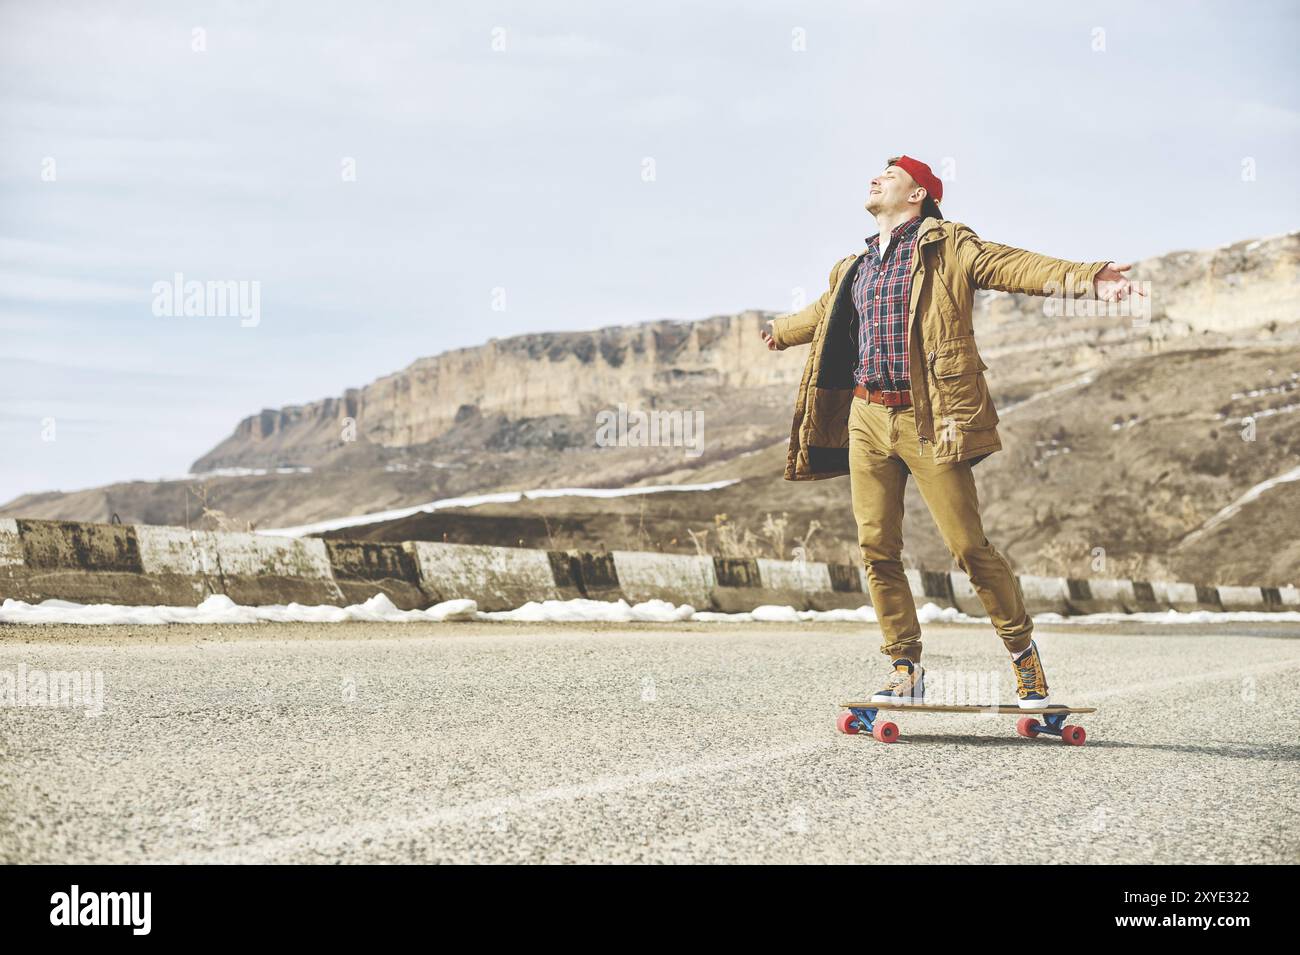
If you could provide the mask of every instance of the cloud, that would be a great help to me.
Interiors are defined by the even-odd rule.
[[[67,277],[44,276],[31,274],[0,271],[0,300],[5,298],[50,303],[91,303],[128,302],[148,305],[151,291],[146,287],[136,288],[104,282]]]
[[[1300,130],[1300,112],[1292,108],[1254,101],[1236,103],[1234,118],[1240,124],[1256,128],[1273,135]]]
[[[23,387],[39,405],[61,399],[94,368],[125,368],[104,386],[128,391],[138,370],[176,375],[176,382],[138,381],[178,427],[215,418],[214,438],[251,411],[338,393],[432,353],[518,333],[787,305],[788,288],[824,281],[828,265],[873,231],[862,210],[862,176],[901,142],[961,161],[951,209],[988,235],[1057,255],[1129,257],[1295,228],[1297,108],[1291,42],[1259,42],[1257,19],[1211,9],[1172,21],[1155,7],[1126,13],[1119,48],[1177,50],[1166,59],[1088,53],[1088,21],[1046,4],[1026,20],[1005,3],[944,15],[927,34],[924,71],[909,52],[882,42],[878,9],[757,0],[736,10],[668,0],[635,11],[575,0],[560,14],[510,0],[484,7],[392,2],[381,16],[361,16],[343,0],[140,4],[107,1],[0,5],[0,295],[5,354],[60,359],[74,371],[25,374]],[[269,317],[256,331],[217,321],[155,321],[149,312],[152,283],[178,271],[198,280],[253,279],[263,282]],[[1118,108],[1123,122],[1104,132],[1123,154],[1123,171],[1150,170],[1170,195],[1197,196],[1186,208],[1115,220],[1096,215],[1120,165],[1090,122]],[[1264,212],[1241,201],[1241,189],[1206,190],[1205,171],[1187,157],[1255,155],[1274,179]],[[138,474],[132,451],[105,445],[95,467]],[[84,485],[71,456],[50,464],[49,485]],[[913,98],[892,106],[882,91],[896,75],[913,76]],[[643,156],[662,160],[657,183],[640,177]],[[791,51],[792,27],[808,29],[808,51]],[[95,416],[94,389],[82,389],[80,418]],[[491,310],[493,288],[508,289],[508,311]],[[40,181],[45,156],[56,158],[58,181]],[[207,371],[229,386],[186,387]],[[207,30],[206,53],[190,48],[193,28]],[[506,28],[506,51],[492,51],[493,27]],[[345,157],[356,161],[355,181],[340,175]],[[1122,107],[1112,107],[1105,91],[1123,90]],[[1004,172],[1011,157],[1021,170],[1014,184]]]

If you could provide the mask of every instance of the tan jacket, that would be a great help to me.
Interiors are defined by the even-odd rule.
[[[972,465],[1002,447],[996,426],[999,419],[983,373],[986,367],[975,346],[972,312],[975,289],[994,289],[1035,295],[1093,293],[1093,280],[1107,262],[1080,263],[1053,258],[979,239],[972,229],[960,223],[928,218],[922,222],[912,263],[911,297],[907,320],[910,380],[918,438],[931,443],[936,463],[971,459]],[[797,397],[785,476],[786,480],[815,480],[848,474],[848,419],[858,362],[858,313],[852,298],[852,280],[861,252],[842,258],[831,270],[828,291],[804,310],[775,320],[773,334],[779,348],[812,343]]]

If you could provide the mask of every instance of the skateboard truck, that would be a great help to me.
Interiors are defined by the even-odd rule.
[[[878,708],[865,708],[850,707],[847,712],[841,715],[839,721],[839,731],[849,734],[868,733],[881,742],[894,742],[898,736],[898,729],[895,723],[885,721],[877,724]]]
[[[1041,734],[1057,736],[1065,743],[1073,745],[1083,745],[1086,738],[1086,733],[1081,726],[1066,725],[1065,721],[1070,711],[1067,709],[1062,712],[1045,714],[1041,722],[1030,716],[1026,716],[1017,721],[1017,734],[1031,739]]]

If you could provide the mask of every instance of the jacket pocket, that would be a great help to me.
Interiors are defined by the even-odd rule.
[[[973,336],[964,336],[940,342],[929,356],[930,369],[937,406],[934,415],[934,425],[937,431],[950,423],[964,430],[975,430],[993,427],[999,421],[983,373],[988,368],[978,354]]]

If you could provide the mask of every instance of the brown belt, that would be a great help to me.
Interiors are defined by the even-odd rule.
[[[872,402],[893,407],[906,407],[912,404],[910,390],[888,391],[877,389],[871,389],[861,386],[854,386],[854,396]]]

